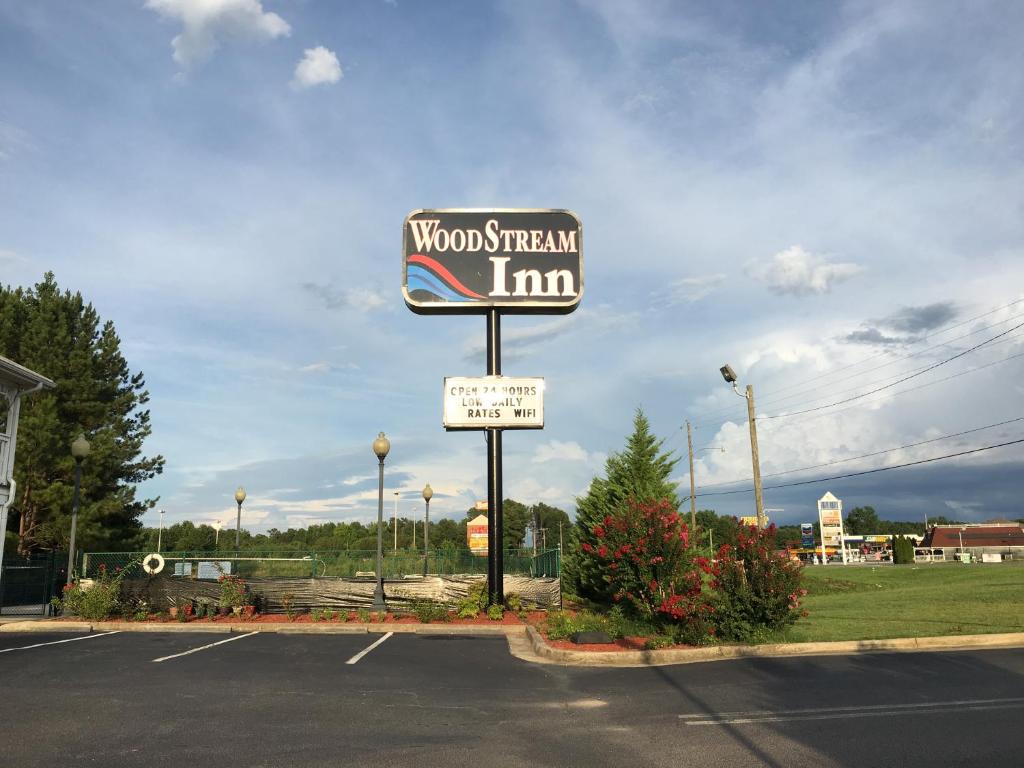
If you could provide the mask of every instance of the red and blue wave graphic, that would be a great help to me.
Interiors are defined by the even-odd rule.
[[[407,288],[410,293],[417,290],[424,291],[440,299],[448,301],[468,301],[484,299],[485,297],[469,289],[442,264],[433,258],[420,254],[411,254],[407,260]]]

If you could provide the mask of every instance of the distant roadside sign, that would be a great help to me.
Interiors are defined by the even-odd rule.
[[[544,379],[540,377],[521,377],[486,376],[482,377],[445,377],[444,382],[443,407],[443,426],[449,430],[468,430],[493,428],[512,429],[542,429],[544,425]]]
[[[575,214],[564,209],[422,209],[408,214],[403,227],[403,295],[410,310],[422,314],[477,314],[499,308],[504,314],[519,313],[565,314],[575,310],[583,295],[582,226]]]
[[[815,545],[814,529],[812,523],[802,523],[800,527],[801,533],[801,547],[808,549],[813,549]]]

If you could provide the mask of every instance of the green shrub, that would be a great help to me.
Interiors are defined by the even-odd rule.
[[[357,610],[357,617],[360,623],[370,623],[371,619],[371,612],[367,609],[363,608]]]
[[[893,538],[893,560],[894,564],[910,564],[914,563],[914,546],[912,541],[901,535]]]
[[[676,638],[672,635],[657,634],[651,636],[646,639],[644,647],[647,650],[655,650],[669,647],[676,644]]]
[[[458,602],[456,610],[457,614],[460,618],[473,618],[477,616],[482,612],[488,610],[488,598],[486,582],[473,582],[468,588],[466,597]]]
[[[487,610],[487,615],[490,620],[499,621],[503,619],[504,613],[504,608],[500,605],[490,605]]]
[[[524,609],[523,602],[521,596],[516,593],[509,593],[505,595],[505,604],[508,609],[509,610],[517,614],[521,614]]]
[[[450,616],[445,606],[429,600],[417,600],[412,603],[412,611],[421,623],[429,623],[437,621],[450,621]]]
[[[100,564],[98,575],[89,588],[83,588],[80,579],[64,587],[63,599],[56,600],[57,606],[62,612],[75,615],[88,620],[104,620],[122,611],[120,596],[120,590],[124,575],[137,563],[133,563],[124,569],[117,568],[114,573],[110,573],[104,564]]]
[[[619,627],[614,626],[608,617],[588,611],[581,611],[575,614],[565,611],[557,611],[550,614],[546,619],[543,626],[546,633],[550,639],[567,639],[577,632],[590,631],[599,631],[604,632],[613,638],[619,637]]]

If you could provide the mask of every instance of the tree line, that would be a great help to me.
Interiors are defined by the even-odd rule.
[[[264,533],[253,533],[244,529],[240,532],[240,549],[247,551],[302,551],[375,550],[377,545],[377,527],[375,522],[331,522],[284,530],[273,528]],[[539,530],[538,547],[553,548],[558,544],[559,523],[564,531],[568,531],[570,523],[567,513],[560,509],[543,503],[528,505],[513,499],[506,499],[503,506],[504,518],[504,544],[506,550],[521,549],[533,540],[527,534],[535,524]],[[156,551],[158,535],[162,551],[188,551],[205,552],[234,550],[235,528],[222,528],[219,533],[210,525],[182,521],[160,530],[148,527],[140,531],[131,548],[138,551]],[[481,512],[470,508],[460,520],[445,518],[431,519],[429,527],[429,541],[431,549],[451,548],[457,550],[467,549],[467,523]],[[399,550],[412,550],[415,527],[415,549],[423,549],[423,519],[399,517],[397,523],[397,541]],[[392,550],[395,545],[395,522],[390,517],[382,523],[384,550]]]

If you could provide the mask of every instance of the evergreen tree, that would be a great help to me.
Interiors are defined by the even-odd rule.
[[[91,444],[90,456],[83,462],[77,535],[81,548],[129,548],[138,541],[141,514],[157,500],[136,500],[136,485],[162,472],[164,458],[141,456],[143,442],[151,431],[149,410],[145,408],[149,398],[142,373],[132,374],[120,351],[120,341],[111,322],[102,323],[96,310],[77,293],[61,292],[51,272],[32,289],[0,287],[0,354],[51,378],[57,384],[55,390],[35,394],[23,402],[15,469],[19,492],[12,508],[11,523],[17,526],[20,552],[65,548],[69,539],[74,467],[69,447],[76,434],[85,433]]]
[[[605,466],[605,477],[594,477],[586,495],[577,499],[577,514],[563,562],[563,578],[568,587],[581,597],[601,599],[607,597],[608,588],[593,559],[582,559],[577,556],[579,549],[585,542],[597,547],[598,541],[592,529],[623,504],[632,499],[638,502],[658,502],[666,499],[675,509],[679,504],[675,484],[668,479],[678,461],[671,453],[661,451],[664,441],[656,438],[651,432],[649,422],[641,409],[637,409],[634,419],[634,428],[623,452],[610,455]]]

